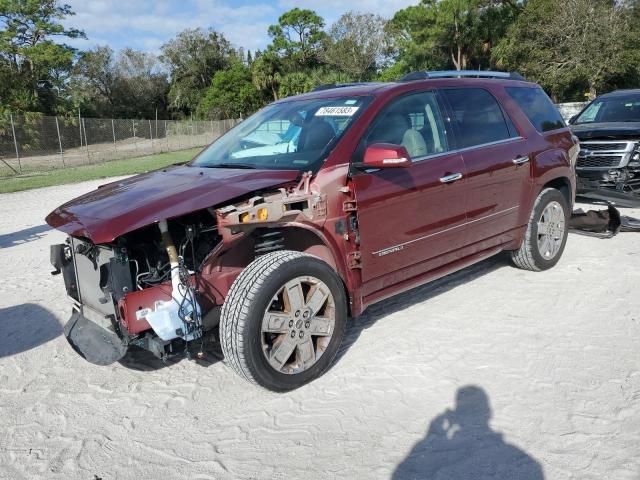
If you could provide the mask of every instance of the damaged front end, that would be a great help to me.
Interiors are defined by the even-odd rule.
[[[324,250],[317,247],[317,236],[310,231],[322,227],[327,215],[326,196],[310,189],[310,175],[305,173],[297,184],[250,193],[218,207],[209,207],[168,219],[158,221],[122,234],[109,242],[97,244],[71,231],[66,243],[51,246],[51,260],[56,274],[62,273],[67,293],[73,302],[73,311],[64,333],[75,351],[94,364],[106,365],[121,359],[132,344],[145,349],[162,359],[186,352],[192,342],[201,347],[204,338],[218,326],[223,302],[232,283],[243,268],[259,256],[280,249],[307,251],[330,261]]]
[[[577,193],[581,196],[596,200],[609,201],[614,202],[618,205],[628,207],[640,207],[640,143],[635,140],[595,140],[591,139],[581,142],[581,148],[576,166],[577,176]]]
[[[69,237],[65,243],[51,246],[51,261],[55,269],[53,274],[62,273],[67,293],[73,302],[71,317],[64,330],[67,339],[76,352],[92,363],[105,366],[122,358],[131,344],[147,349],[162,359],[185,350],[186,343],[198,339],[215,325],[218,313],[208,298],[202,298],[198,290],[197,269],[204,258],[220,241],[212,213],[200,212],[170,223],[165,220],[118,238],[114,243],[97,245],[85,238]],[[206,308],[208,315],[202,316]]]

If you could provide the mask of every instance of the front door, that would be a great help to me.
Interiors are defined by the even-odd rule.
[[[388,106],[374,121],[359,150],[363,151],[366,146],[377,143],[389,143],[405,146],[413,161],[409,168],[393,168],[357,172],[352,177],[357,204],[357,214],[361,243],[363,291],[365,296],[402,282],[441,265],[442,255],[463,246],[462,232],[465,221],[465,167],[461,154],[450,151],[445,125],[435,94],[429,91],[401,97]]]

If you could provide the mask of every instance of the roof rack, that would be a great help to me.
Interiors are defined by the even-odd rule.
[[[312,91],[321,91],[336,88],[340,88],[358,86],[366,85],[369,83],[367,82],[353,82],[349,83],[332,83],[320,85],[314,88]]]
[[[448,71],[422,71],[414,72],[404,75],[399,81],[406,82],[420,80],[442,78],[495,78],[502,79],[525,80],[523,76],[516,72],[483,71],[465,70],[452,70]]]

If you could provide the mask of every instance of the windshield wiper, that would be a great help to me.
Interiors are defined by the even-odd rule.
[[[219,163],[211,165],[203,165],[204,168],[220,168],[241,169],[256,169],[255,165],[243,163],[227,162],[228,163]]]

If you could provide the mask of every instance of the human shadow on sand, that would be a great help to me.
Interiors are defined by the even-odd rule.
[[[28,303],[0,309],[0,358],[20,353],[37,347],[59,336],[62,332],[62,327],[56,317],[46,309],[36,304]]]
[[[489,425],[492,413],[487,395],[482,388],[470,385],[459,388],[456,394],[456,404],[453,410],[448,409],[432,420],[425,437],[415,445],[409,454],[395,470],[391,480],[544,480],[543,469],[537,461],[520,449],[505,442],[501,433],[493,431]]]
[[[0,235],[0,248],[6,248],[26,243],[37,240],[43,237],[45,233],[52,229],[45,224],[27,228],[16,232]]]

